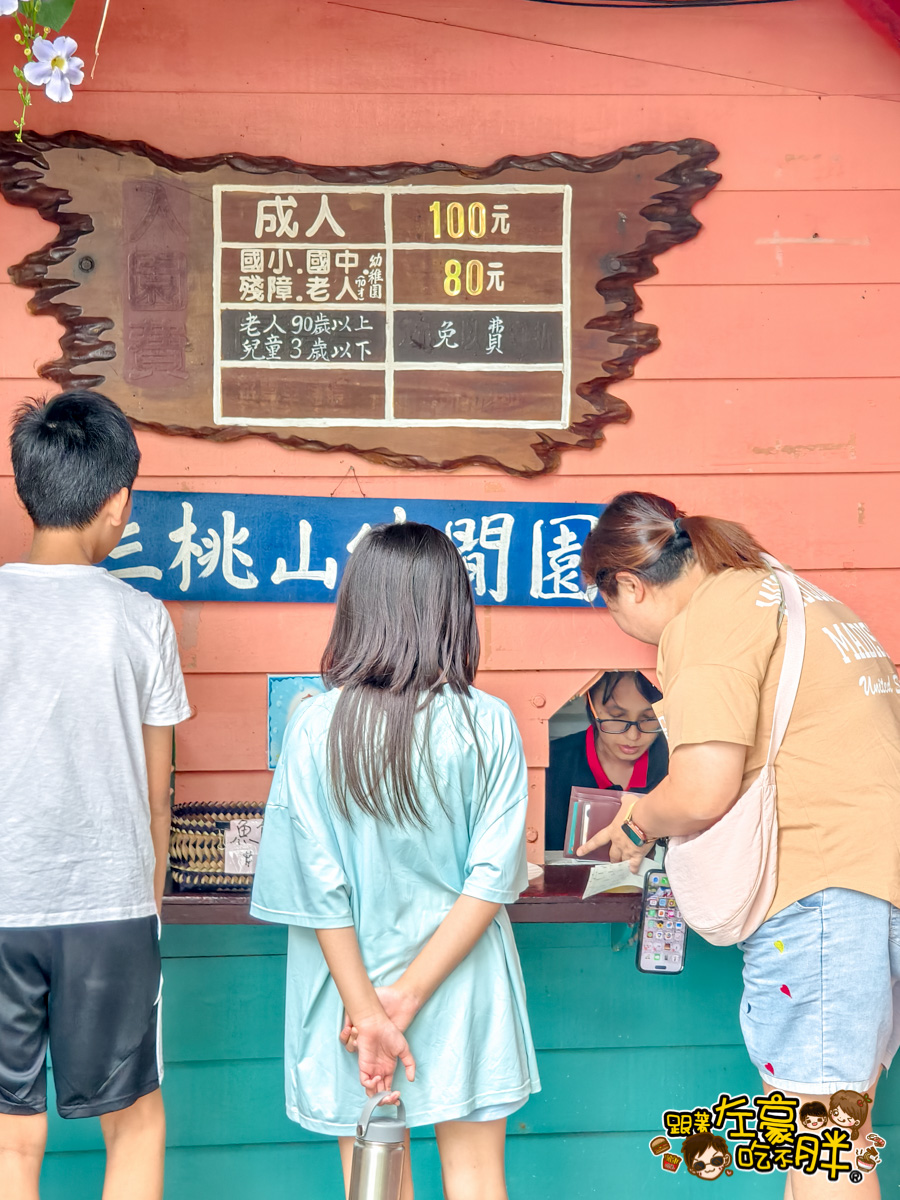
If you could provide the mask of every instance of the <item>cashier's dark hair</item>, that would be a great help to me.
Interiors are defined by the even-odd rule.
[[[618,573],[629,572],[652,586],[670,584],[696,561],[706,573],[715,574],[727,569],[764,568],[763,548],[748,530],[735,522],[707,516],[688,516],[671,501],[650,492],[622,492],[609,503],[583,546],[581,564],[584,577],[605,596],[614,597],[618,590]]]
[[[621,671],[606,671],[589,690],[589,696],[595,707],[605,706],[613,699],[615,691],[620,682],[627,679],[633,682],[640,696],[650,705],[662,700],[662,694],[643,673],[637,670]],[[585,700],[589,719],[594,723],[594,719],[590,704]]]
[[[139,469],[140,454],[133,431],[125,415],[113,401],[98,393],[74,389],[47,400],[28,400],[21,405],[14,416],[10,444],[16,489],[36,528],[85,528],[92,522],[106,502],[122,488],[131,489]]]
[[[415,783],[421,768],[438,792],[429,745],[430,704],[444,686],[466,700],[477,670],[480,648],[470,581],[461,556],[444,533],[426,524],[410,523],[376,526],[358,544],[347,566],[338,591],[334,623],[322,660],[322,675],[329,687],[342,688],[328,735],[328,765],[333,794],[340,814],[350,822],[355,807],[375,818],[410,825],[428,823]],[[476,731],[466,702],[461,709],[468,728],[458,730],[460,738],[470,743]]]

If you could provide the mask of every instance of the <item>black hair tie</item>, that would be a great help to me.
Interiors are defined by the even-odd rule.
[[[680,517],[675,519],[673,523],[674,527],[674,537],[677,538],[681,536],[685,531],[683,530],[681,518]]]

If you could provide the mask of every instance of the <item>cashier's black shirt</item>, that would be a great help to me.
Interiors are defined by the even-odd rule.
[[[582,730],[577,733],[550,741],[550,761],[546,776],[545,845],[546,850],[563,850],[568,815],[570,792],[573,786],[596,788],[597,782],[586,758],[586,732]],[[647,753],[649,757],[646,786],[629,789],[635,792],[646,793],[656,787],[668,773],[668,751],[665,736],[660,733],[651,744]]]

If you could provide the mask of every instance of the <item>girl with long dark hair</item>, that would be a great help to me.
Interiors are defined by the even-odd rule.
[[[799,682],[774,765],[777,819],[775,870],[752,894],[760,896],[759,915],[743,930],[744,992],[739,1015],[745,1042],[767,1090],[797,1095],[802,1106],[866,1092],[866,1104],[853,1109],[865,1133],[872,1129],[868,1098],[900,1039],[900,834],[900,683],[892,660],[869,628],[843,603],[809,582],[774,567],[753,535],[739,524],[708,516],[687,516],[668,499],[632,491],[613,498],[585,544],[581,563],[586,578],[597,585],[618,627],[645,643],[657,644],[662,716],[670,753],[668,777],[583,848],[611,843],[610,858],[637,865],[656,838],[701,836],[722,821],[755,784],[766,762],[788,641],[803,648],[790,656],[787,677]],[[880,1195],[874,1171],[857,1184],[791,1169],[785,1195],[794,1199]],[[733,902],[736,874],[722,892],[703,898],[708,911],[725,911]],[[726,844],[732,824],[723,824],[725,852],[750,862],[750,838],[738,848]],[[802,638],[790,637],[790,610],[803,613]],[[687,861],[699,881],[707,877],[702,851]]]
[[[311,1131],[339,1136],[346,1183],[355,1124],[366,1095],[393,1088],[398,1058],[406,1072],[403,1097],[410,1126],[435,1124],[448,1200],[505,1200],[504,1145],[506,1120],[539,1086],[520,966],[506,908],[527,885],[524,839],[527,775],[521,738],[506,704],[472,687],[480,653],[470,582],[461,558],[446,535],[427,525],[409,523],[375,528],[361,540],[345,570],[321,670],[330,690],[301,704],[288,726],[266,813],[251,911],[257,918],[289,924],[285,1063],[287,1115]],[[408,1165],[402,1200],[413,1197]]]

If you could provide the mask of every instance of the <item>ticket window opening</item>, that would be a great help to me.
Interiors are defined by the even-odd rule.
[[[656,685],[655,671],[625,668],[598,672],[586,687],[554,713],[549,720],[549,762],[545,784],[545,852],[559,852],[563,849],[572,787],[650,791],[665,777],[668,765],[667,748],[652,706],[662,696]],[[593,721],[589,715],[588,694],[597,719]]]

